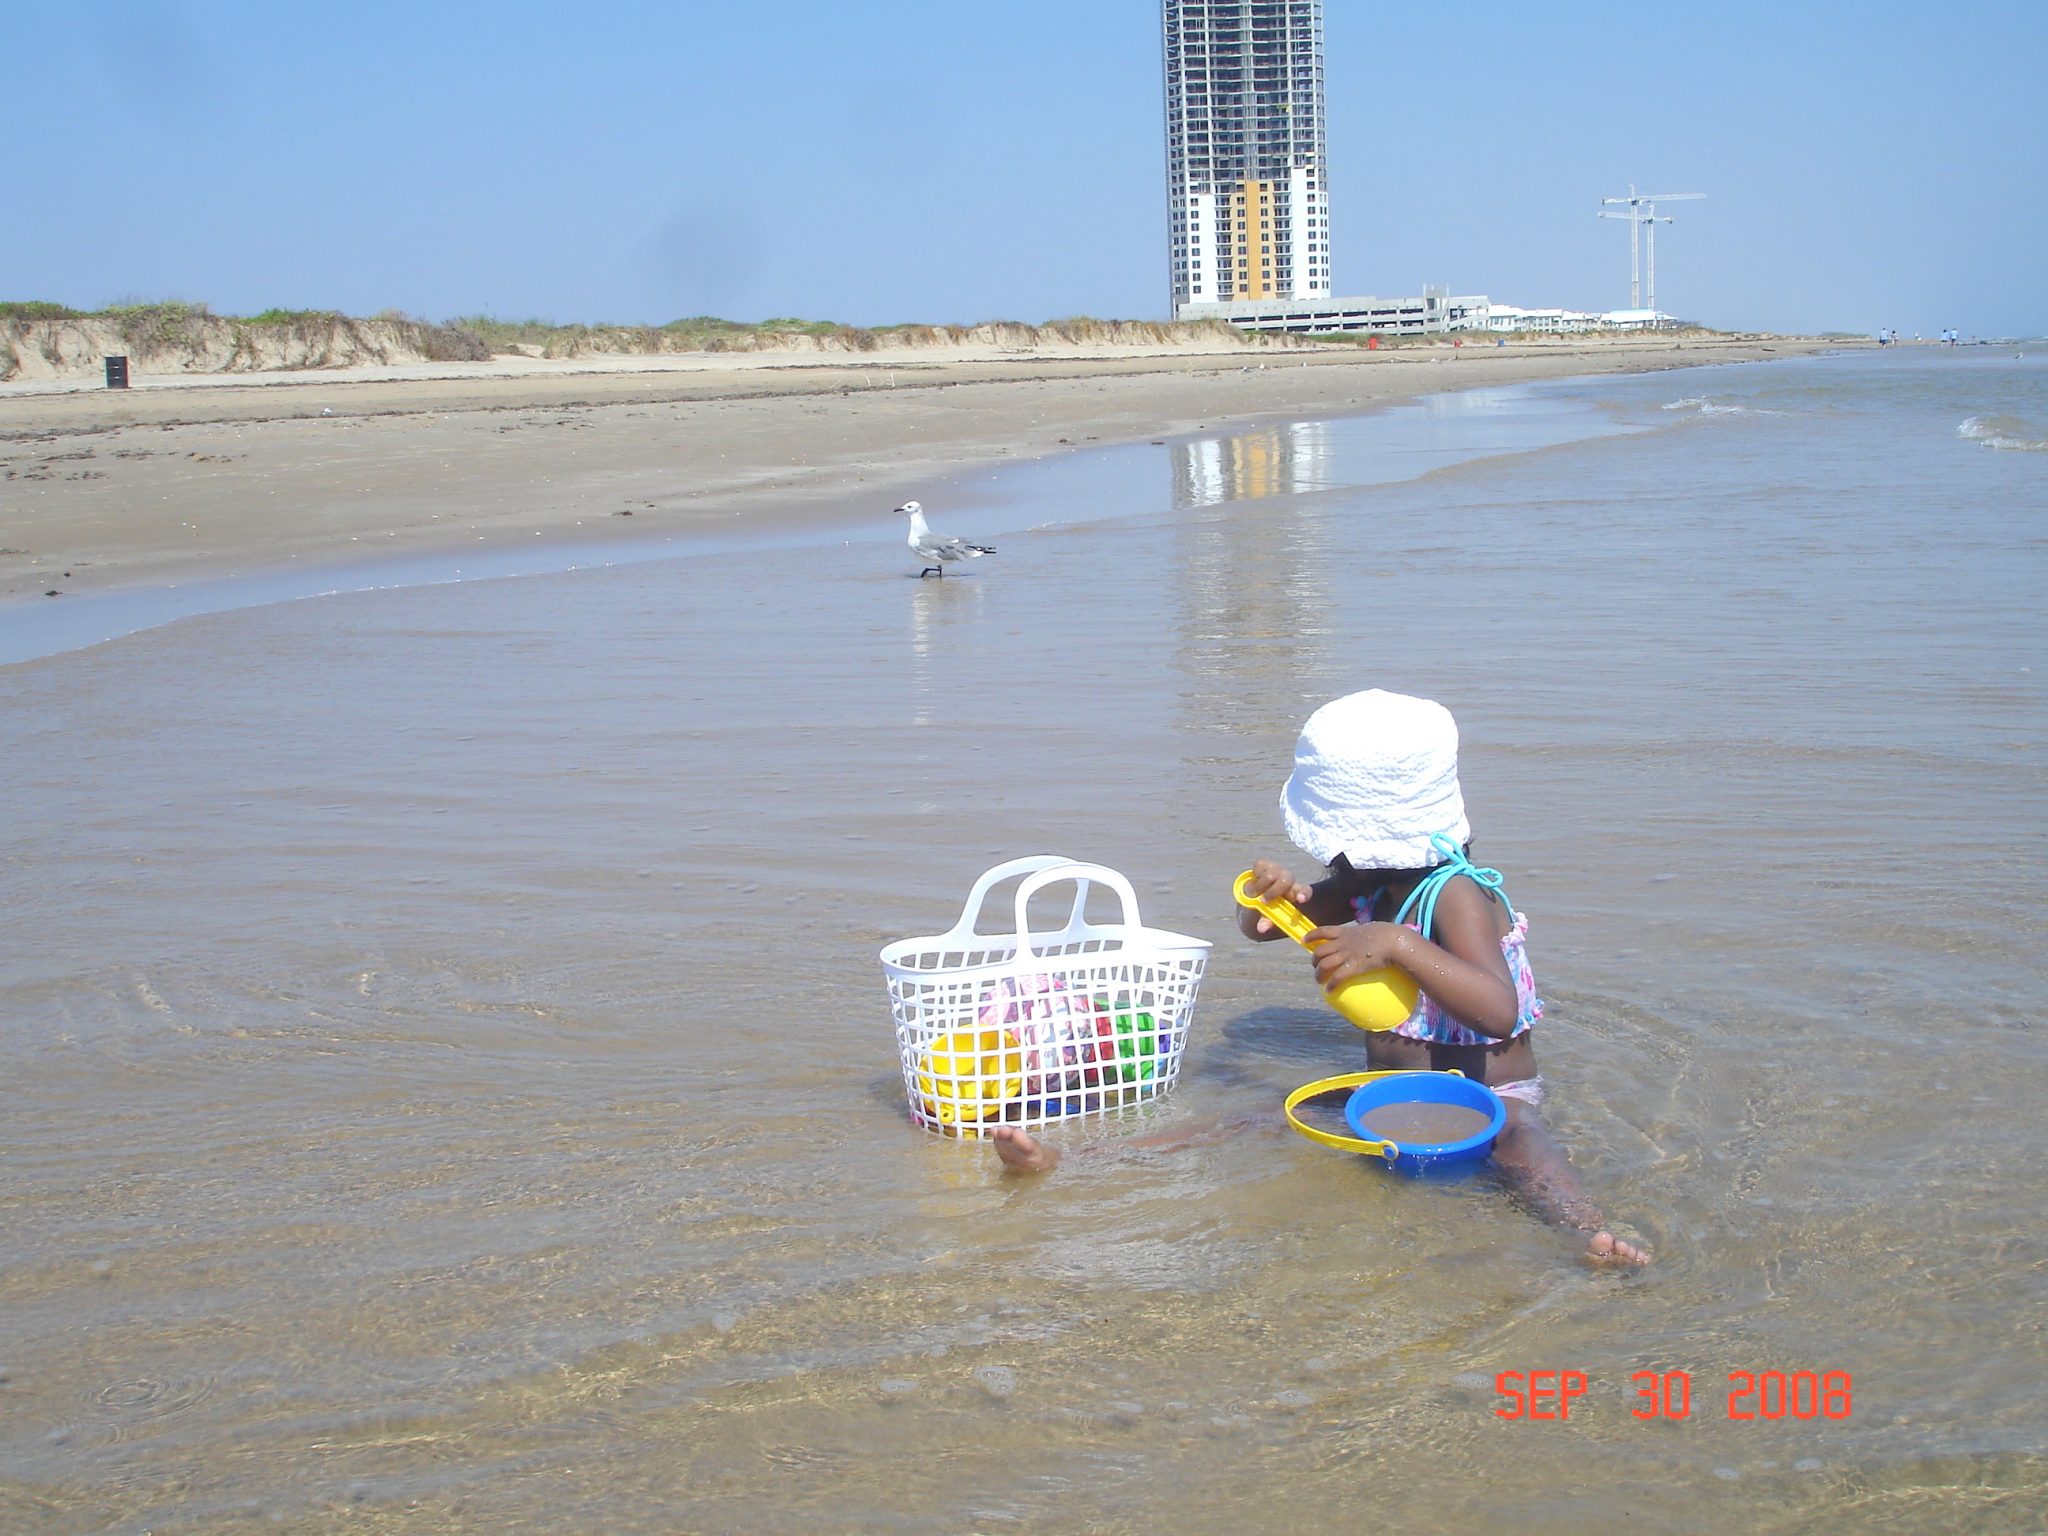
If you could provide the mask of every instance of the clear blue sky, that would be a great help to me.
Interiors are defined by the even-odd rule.
[[[6,8],[7,84],[0,92],[0,297],[78,305],[176,296],[232,313],[278,306],[650,322],[706,312],[747,321],[788,314],[858,323],[1163,316],[1166,300],[1159,18],[1155,0],[586,0],[580,4],[419,0],[16,0]],[[1626,190],[1707,192],[1659,232],[1659,299],[1666,310],[1724,328],[2048,334],[2048,5],[2029,3],[1614,5],[1405,5],[1329,0],[1325,42],[1337,292],[1410,295],[1429,282],[1525,305],[1613,308],[1627,303],[1627,227],[1594,218],[1601,198]]]

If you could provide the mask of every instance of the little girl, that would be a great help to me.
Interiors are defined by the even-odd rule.
[[[1291,840],[1330,871],[1326,878],[1305,886],[1277,862],[1258,861],[1249,894],[1290,899],[1320,926],[1308,936],[1317,980],[1326,988],[1388,964],[1407,972],[1422,990],[1415,1012],[1394,1030],[1367,1035],[1367,1061],[1373,1070],[1456,1070],[1489,1086],[1505,1101],[1507,1120],[1492,1157],[1516,1188],[1547,1218],[1586,1233],[1591,1257],[1630,1264],[1649,1263],[1648,1251],[1611,1234],[1537,1112],[1544,1092],[1530,1037],[1542,1011],[1525,951],[1527,919],[1508,905],[1499,873],[1468,863],[1470,833],[1457,778],[1456,722],[1440,703],[1372,689],[1337,699],[1315,711],[1300,734],[1293,771],[1281,794],[1282,821]],[[1239,928],[1259,942],[1281,936],[1268,918],[1242,907]]]

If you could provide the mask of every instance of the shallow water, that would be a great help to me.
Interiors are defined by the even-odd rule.
[[[1447,1145],[1486,1133],[1493,1117],[1478,1110],[1459,1105],[1412,1102],[1381,1105],[1359,1116],[1363,1135],[1388,1138],[1407,1145],[1424,1146]]]
[[[1649,1515],[1662,1530],[2016,1529],[2048,1520],[2043,1178],[2043,624],[2048,458],[1962,433],[1965,420],[2048,421],[2040,361],[1927,350],[1455,396],[1378,416],[1086,454],[932,490],[933,523],[1002,551],[944,582],[911,580],[900,535],[249,607],[0,670],[4,794],[0,1246],[0,1528],[55,1531],[1105,1529],[1305,1527],[1362,1504],[1393,1527],[1465,1530],[1508,1509],[1532,1532]],[[1358,1036],[1316,1000],[1298,950],[1233,941],[1228,883],[1254,856],[1283,854],[1274,802],[1301,718],[1328,695],[1375,683],[1438,696],[1459,713],[1476,850],[1531,916],[1550,1120],[1602,1204],[1659,1250],[1647,1275],[1593,1274],[1486,1178],[1420,1187],[1288,1134],[1278,1104],[1297,1083],[1362,1065]],[[984,866],[1047,849],[1128,871],[1148,922],[1215,940],[1180,1086],[1155,1107],[1062,1138],[1068,1161],[1035,1183],[908,1123],[876,953],[887,940],[943,929]],[[1730,1418],[1731,1371],[1850,1375],[1847,1417]],[[1503,1420],[1498,1374],[1570,1369],[1588,1380],[1566,1420]],[[1633,1373],[1688,1371],[1690,1417],[1639,1420]]]

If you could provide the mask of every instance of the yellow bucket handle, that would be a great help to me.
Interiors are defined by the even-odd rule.
[[[1280,932],[1307,948],[1306,935],[1317,926],[1295,903],[1284,897],[1257,898],[1248,894],[1248,887],[1255,877],[1255,871],[1247,870],[1238,877],[1234,885],[1233,894],[1238,904],[1256,911],[1266,917]]]
[[[1308,1083],[1290,1093],[1284,1102],[1284,1112],[1290,1125],[1308,1139],[1334,1149],[1372,1155],[1391,1160],[1397,1154],[1398,1144],[1391,1140],[1369,1141],[1320,1129],[1304,1122],[1295,1111],[1306,1100],[1331,1092],[1356,1088],[1368,1082],[1393,1075],[1405,1075],[1411,1068],[1340,1074]],[[1464,1075],[1453,1070],[1446,1075]]]

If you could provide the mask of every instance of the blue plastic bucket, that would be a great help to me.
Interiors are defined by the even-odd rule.
[[[1359,1140],[1391,1146],[1381,1157],[1388,1168],[1411,1177],[1464,1176],[1490,1155],[1506,1120],[1505,1104],[1490,1087],[1452,1072],[1419,1071],[1390,1073],[1365,1082],[1352,1093],[1345,1107],[1345,1120]],[[1489,1123],[1482,1131],[1455,1142],[1412,1144],[1379,1136],[1365,1125],[1363,1117],[1368,1111],[1397,1103],[1425,1103],[1453,1105],[1477,1110],[1489,1116]]]

